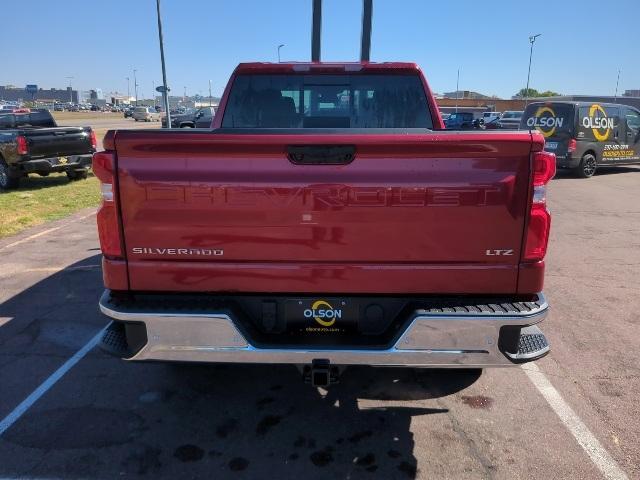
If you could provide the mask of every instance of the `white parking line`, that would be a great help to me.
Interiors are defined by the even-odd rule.
[[[87,343],[42,383],[24,400],[0,422],[0,437],[32,406],[74,366],[91,350],[97,345],[108,325],[102,329]]]
[[[628,480],[628,477],[588,428],[566,402],[535,363],[528,363],[522,368],[531,381],[548,403],[590,458],[607,479],[614,480]]]
[[[0,251],[8,249],[12,247],[17,246],[30,241],[34,239],[45,235],[61,229],[69,225],[85,219],[97,213],[95,211],[85,215],[77,218],[58,226],[47,229],[32,235],[1,247],[0,246]]]

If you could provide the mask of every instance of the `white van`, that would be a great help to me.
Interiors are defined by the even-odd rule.
[[[135,121],[143,121],[147,122],[156,121],[160,121],[160,113],[156,111],[154,107],[136,107],[133,112],[133,117]]]

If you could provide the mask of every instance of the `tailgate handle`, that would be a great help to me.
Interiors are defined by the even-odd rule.
[[[287,147],[287,154],[288,158],[292,163],[302,165],[343,165],[351,163],[354,159],[356,150],[354,145],[303,145],[299,146],[291,145]]]

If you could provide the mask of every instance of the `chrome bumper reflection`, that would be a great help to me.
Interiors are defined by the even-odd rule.
[[[541,308],[527,314],[463,313],[432,313],[416,316],[392,347],[384,349],[339,349],[259,348],[252,345],[235,326],[233,320],[226,314],[214,313],[141,312],[114,308],[108,301],[108,291],[100,300],[100,309],[106,315],[116,320],[142,322],[146,325],[148,342],[131,360],[150,360],[206,362],[244,363],[308,364],[317,359],[324,359],[339,365],[404,366],[425,366],[437,368],[456,367],[466,368],[514,365],[499,349],[498,342],[500,328],[507,325],[518,326],[535,325],[547,316],[548,306],[543,296]]]

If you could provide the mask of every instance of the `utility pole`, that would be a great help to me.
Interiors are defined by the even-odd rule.
[[[160,0],[156,0],[157,8],[157,16],[161,61],[163,81],[163,101],[165,110],[166,118],[166,128],[171,128],[171,121],[169,107],[169,102],[168,93],[169,89],[167,84],[166,71],[166,67],[165,63],[163,41],[162,28],[160,6]]]
[[[542,35],[540,34],[534,34],[536,35],[529,36],[530,48],[530,54],[528,71],[526,88],[525,93],[525,109],[527,105],[529,97],[529,85],[531,68],[533,48],[536,38]]]
[[[321,59],[321,34],[322,12],[322,0],[312,0],[312,31],[311,54],[311,62],[319,62]]]
[[[72,91],[73,93],[72,86],[72,80],[75,78],[72,76],[68,76],[66,77],[69,81],[69,102],[72,103],[73,103],[73,98]]]
[[[134,76],[134,83],[135,101],[135,105],[137,108],[138,104],[138,93],[137,88],[138,86],[136,72],[138,71],[135,69],[133,70]]]
[[[457,114],[458,109],[459,91],[459,77],[460,69],[458,68],[457,72],[456,91],[456,98],[455,111]]]
[[[211,84],[211,80],[209,80],[209,105],[211,108],[212,104],[212,97]]]
[[[617,103],[617,96],[618,92],[619,82],[621,70],[619,67],[618,71],[616,85],[614,99],[614,103]]]
[[[285,46],[285,44],[281,44],[277,46],[278,62],[279,64],[281,61],[280,52],[281,48]]]
[[[369,62],[370,60],[371,41],[372,19],[373,0],[363,0],[362,26],[361,37],[361,45],[360,62]]]

